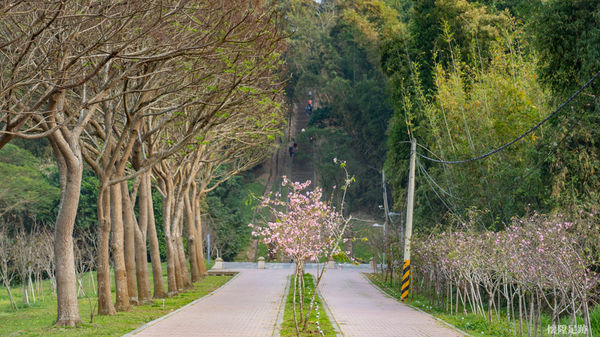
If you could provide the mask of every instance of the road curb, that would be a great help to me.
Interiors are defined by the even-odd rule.
[[[288,295],[291,282],[291,278],[288,275],[285,289],[279,306],[279,310],[272,337],[280,337],[280,332],[283,321],[285,308],[285,304],[287,296]]]
[[[341,333],[341,328],[339,324],[335,319],[326,301],[319,288],[317,288],[317,293],[321,300],[324,312],[325,312],[329,319],[335,332],[337,337],[342,337],[344,336],[342,332]]]

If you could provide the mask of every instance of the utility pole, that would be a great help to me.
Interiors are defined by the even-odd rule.
[[[389,216],[389,211],[388,204],[386,187],[385,174],[384,169],[382,169],[382,177],[383,197],[385,217],[385,220],[383,228],[384,244],[384,249],[383,262],[386,267],[386,280],[387,278],[387,272],[389,272],[391,268],[391,258],[388,254],[387,265],[386,262],[386,255],[388,251],[388,236],[386,232],[388,228],[389,224],[388,220]]]
[[[408,191],[407,205],[406,226],[404,252],[404,259],[401,292],[401,298],[404,302],[408,299],[410,284],[410,250],[412,231],[413,210],[414,202],[415,169],[416,161],[416,139],[412,138],[411,139],[410,168],[409,172]]]

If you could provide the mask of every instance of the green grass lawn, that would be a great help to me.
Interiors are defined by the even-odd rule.
[[[505,311],[501,310],[501,319],[499,320],[494,317],[494,321],[490,324],[487,318],[480,315],[476,315],[471,313],[451,315],[445,312],[445,308],[431,306],[427,300],[421,296],[412,294],[409,298],[408,304],[412,305],[474,336],[491,337],[514,337],[513,329],[517,331],[518,336],[518,323],[508,322]],[[392,287],[388,283],[385,283],[381,274],[364,274],[376,285],[389,295],[399,300],[402,296],[396,286]],[[600,306],[597,306],[590,314],[591,318],[593,334],[596,335],[600,332]],[[541,317],[544,335],[547,335],[546,328],[552,324],[550,317],[542,313]],[[569,326],[569,319],[566,317],[561,320],[561,325]],[[577,324],[583,324],[583,319],[579,316]],[[526,336],[527,332],[525,329],[524,333]]]
[[[320,296],[315,297],[315,303],[309,319],[309,323],[305,332],[301,332],[299,336],[332,336],[336,336],[333,326],[323,308]],[[293,308],[292,304],[293,300],[293,284],[291,284],[286,301],[284,316],[280,332],[280,336],[284,337],[289,336],[297,336],[296,333],[293,315]],[[308,308],[312,294],[314,291],[314,284],[313,277],[310,273],[304,275],[306,293],[305,294],[305,307]],[[293,274],[291,277],[291,283],[293,283]],[[323,334],[323,335],[319,332],[319,327]],[[296,301],[300,301],[298,297]],[[317,320],[319,324],[316,324]]]
[[[22,293],[20,287],[11,288],[19,307],[18,311],[11,309],[6,288],[0,286],[0,336],[120,336],[137,328],[148,322],[171,312],[215,290],[229,280],[232,276],[209,276],[194,285],[194,289],[171,298],[164,299],[155,299],[153,304],[138,306],[133,306],[129,312],[120,312],[113,316],[94,316],[93,322],[90,323],[90,313],[92,309],[97,310],[96,301],[89,275],[85,275],[83,284],[86,293],[94,297],[89,299],[83,296],[79,297],[79,309],[83,324],[76,328],[58,328],[53,326],[56,319],[56,299],[51,292],[51,286],[49,281],[43,281],[43,296],[37,299],[36,303],[28,305],[22,304]],[[162,267],[166,277],[166,266]],[[149,265],[150,278],[153,276]],[[113,285],[113,300],[114,298],[114,283]]]

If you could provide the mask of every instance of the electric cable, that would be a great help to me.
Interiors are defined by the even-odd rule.
[[[527,136],[537,129],[555,115],[567,105],[580,94],[586,88],[595,80],[600,76],[600,71],[599,71],[591,77],[581,88],[574,93],[565,101],[543,119],[524,133],[515,138],[499,147],[481,155],[472,158],[461,160],[448,161],[431,158],[422,154],[416,153],[421,157],[427,160],[438,163],[447,164],[459,164],[466,163],[478,160],[483,159],[501,151]]]
[[[431,184],[431,182],[430,182],[422,171],[425,170],[421,167],[423,166],[419,166],[419,173],[425,176],[428,183],[431,188],[436,195],[445,207],[452,213],[458,216],[458,214],[455,209],[454,209],[446,203],[446,201],[440,196],[436,190]]]
[[[420,162],[418,164],[420,168],[429,180],[442,192],[452,198],[455,199],[459,200],[464,201],[464,199],[459,198],[455,196],[448,192],[437,183],[428,173]]]
[[[520,177],[519,181],[518,181],[509,188],[509,190],[513,190],[523,183],[524,180],[528,178],[528,177],[539,169],[558,149],[577,124],[575,122],[563,136],[559,142],[549,151],[541,161],[528,172],[524,175]]]

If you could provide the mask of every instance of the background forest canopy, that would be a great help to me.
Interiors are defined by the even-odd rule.
[[[437,159],[454,160],[467,159],[487,152],[517,137],[541,120],[592,77],[600,68],[598,58],[600,35],[599,4],[588,1],[451,1],[439,0],[412,2],[403,34],[386,39],[382,51],[382,66],[390,78],[395,112],[388,129],[388,153],[386,166],[396,174],[393,178],[396,206],[403,205],[406,180],[408,148],[404,143],[410,132],[422,146],[417,152]],[[571,212],[584,209],[597,209],[599,203],[598,108],[596,97],[600,84],[594,82],[564,109],[533,133],[506,149],[486,159],[455,165],[443,165],[420,158],[418,167],[416,211],[419,224],[451,223],[456,220],[463,222],[468,210],[474,208],[485,211],[479,226],[501,229],[515,216],[522,216],[532,210],[544,212]]]
[[[598,241],[600,194],[600,106],[598,101],[600,66],[600,2],[587,0],[391,0],[313,1],[282,1],[293,34],[285,58],[292,77],[287,92],[292,101],[303,105],[311,89],[318,105],[306,135],[316,138],[316,163],[325,189],[341,182],[329,165],[333,157],[343,158],[358,181],[349,192],[351,212],[359,210],[381,220],[381,172],[383,168],[392,188],[394,210],[402,216],[393,219],[387,242],[378,244],[380,251],[389,251],[384,279],[390,287],[405,293],[403,277],[402,228],[406,205],[411,137],[418,142],[414,216],[415,232],[410,269],[410,296],[417,303],[425,297],[429,309],[452,314],[454,303],[457,326],[467,321],[467,310],[490,324],[475,327],[473,333],[493,336],[538,335],[543,327],[580,316],[591,334],[598,327],[598,319],[592,324],[588,308],[598,307]],[[461,161],[487,153],[519,137],[555,110],[590,79],[595,80],[540,127],[505,149],[486,158],[455,164],[434,161]],[[507,325],[502,334],[490,327],[495,320]],[[524,326],[520,310],[531,310]],[[565,289],[563,295],[557,295],[557,289]]]
[[[351,208],[373,214],[382,203],[380,173],[385,164],[396,211],[404,213],[409,147],[407,143],[409,129],[423,147],[420,152],[449,160],[468,158],[487,151],[515,137],[537,122],[575,90],[598,68],[598,8],[589,1],[577,1],[566,4],[556,1],[431,1],[389,0],[324,1],[293,0],[279,2],[285,25],[291,34],[284,56],[289,79],[286,89],[289,100],[302,108],[309,90],[313,92],[317,108],[311,117],[311,126],[298,143],[308,146],[308,138],[314,136],[318,142],[316,161],[319,178],[326,191],[343,180],[331,162],[334,157],[344,157],[358,178],[349,195]],[[563,211],[594,207],[598,204],[599,166],[596,93],[599,86],[595,83],[565,109],[536,132],[504,151],[487,159],[460,165],[440,165],[420,158],[417,179],[417,224],[451,223],[462,217],[473,207],[486,211],[485,226],[500,227],[512,217],[534,209],[542,212]],[[32,141],[16,140],[1,150],[0,216],[32,227],[34,223],[52,223],[57,214],[59,180],[50,145],[45,139]],[[79,226],[90,227],[95,225],[98,181],[91,169],[85,169],[77,221]],[[208,209],[217,223],[226,215],[215,198]],[[162,222],[160,198],[157,193],[155,210]],[[240,228],[239,224],[228,229],[230,238]]]
[[[409,152],[409,133],[418,140],[420,154],[451,160],[475,157],[514,139],[542,119],[590,78],[600,67],[598,4],[592,1],[438,0],[415,1],[407,0],[304,1],[281,1],[291,33],[290,47],[285,54],[287,69],[291,78],[286,90],[290,99],[302,108],[309,91],[313,91],[318,109],[311,115],[311,125],[301,143],[311,136],[317,139],[316,165],[325,190],[341,183],[330,164],[334,156],[346,158],[358,181],[349,197],[352,209],[374,214],[381,203],[381,170],[385,167],[392,190],[395,210],[404,214]],[[597,207],[599,199],[598,105],[596,100],[599,84],[593,83],[564,109],[539,129],[507,149],[486,159],[458,165],[442,165],[419,158],[417,179],[416,224],[426,228],[438,223],[449,224],[464,220],[469,209],[479,209],[484,215],[479,224],[489,228],[501,228],[515,216],[522,216],[534,209],[543,212],[566,212]]]

